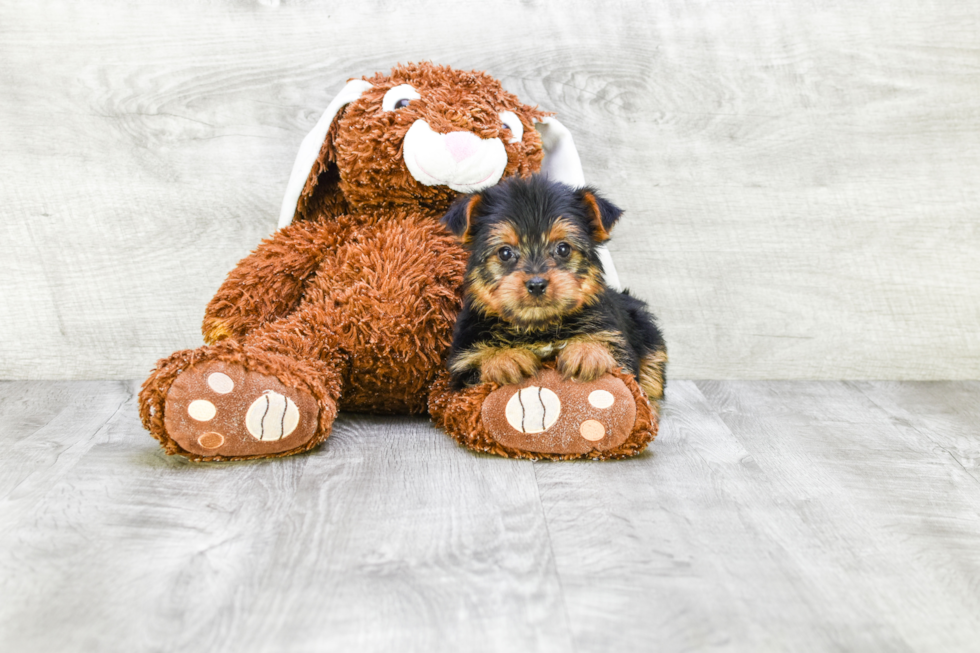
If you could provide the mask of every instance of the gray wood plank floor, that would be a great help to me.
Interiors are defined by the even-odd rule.
[[[476,455],[458,447],[424,420],[344,414],[327,444],[310,454],[281,460],[202,466],[164,455],[137,422],[134,382],[4,382],[0,386],[0,648],[5,651],[917,651],[976,651],[980,635],[980,382],[674,382],[668,388],[668,406],[660,437],[643,457],[612,463],[533,463]]]

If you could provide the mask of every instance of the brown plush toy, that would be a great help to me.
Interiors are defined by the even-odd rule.
[[[482,385],[454,392],[444,362],[461,296],[466,254],[438,221],[457,197],[486,188],[507,176],[539,172],[580,185],[581,167],[567,131],[546,113],[522,103],[488,75],[424,63],[396,66],[390,74],[349,81],[302,144],[284,198],[279,230],[235,267],[206,309],[203,330],[206,346],[177,352],[159,362],[139,393],[142,423],[168,452],[200,461],[283,456],[310,449],[327,438],[338,410],[412,414],[430,412],[435,422],[467,447],[507,456],[537,458],[622,457],[640,452],[656,432],[658,415],[630,375],[609,374],[592,383],[567,382],[550,369],[520,386]]]

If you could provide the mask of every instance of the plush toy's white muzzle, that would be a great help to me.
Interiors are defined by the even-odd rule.
[[[460,193],[472,193],[494,185],[499,181],[507,164],[507,154],[503,143],[499,138],[483,139],[468,131],[459,131],[443,134],[435,133],[424,119],[415,121],[406,134],[404,141],[404,160],[409,171],[418,182],[427,186],[444,185]]]

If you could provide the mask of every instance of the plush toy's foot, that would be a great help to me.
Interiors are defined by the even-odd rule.
[[[505,447],[536,453],[559,454],[586,454],[592,451],[606,452],[622,445],[630,434],[636,418],[636,403],[623,381],[607,374],[591,384],[564,380],[557,372],[549,369],[519,385],[503,386],[489,394],[484,401],[481,412],[482,421],[489,435]]]
[[[273,455],[301,448],[311,440],[317,428],[318,409],[312,394],[303,390],[285,387],[276,377],[247,371],[243,367],[219,361],[212,361],[199,364],[181,373],[174,382],[167,395],[164,413],[164,422],[167,433],[183,450],[199,456],[248,457]]]
[[[336,404],[312,370],[302,363],[276,356],[246,355],[239,346],[217,346],[179,353],[162,362],[144,385],[141,395],[141,415],[147,427],[169,453],[184,455],[195,460],[223,460],[283,456],[309,449],[326,439],[336,413]],[[315,379],[304,384],[304,376]]]
[[[430,410],[436,422],[460,442],[473,449],[510,457],[566,459],[583,458],[622,458],[640,453],[657,432],[657,415],[631,375],[618,372],[610,373],[593,382],[566,381],[554,369],[545,369],[535,377],[517,385],[500,386],[485,384],[453,393],[437,387],[430,400]]]

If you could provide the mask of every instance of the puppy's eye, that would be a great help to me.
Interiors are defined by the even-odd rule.
[[[556,247],[556,253],[559,257],[564,258],[568,257],[571,253],[571,247],[568,243],[560,242]]]
[[[393,111],[408,106],[412,100],[421,99],[419,94],[411,85],[403,84],[392,88],[385,93],[382,102],[382,109],[385,111]]]
[[[497,253],[498,257],[501,261],[507,262],[512,260],[517,257],[513,250],[509,247],[504,246],[500,248]]]
[[[507,141],[509,143],[516,143],[522,140],[524,131],[522,123],[515,113],[508,111],[504,111],[499,114],[502,123],[502,127],[506,130],[510,132],[511,136]]]

